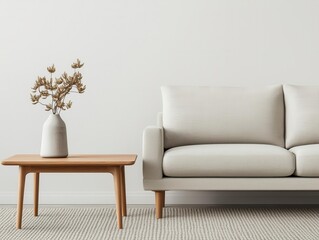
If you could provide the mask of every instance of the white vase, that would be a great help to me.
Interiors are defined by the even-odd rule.
[[[43,126],[42,134],[41,153],[40,152],[41,157],[67,157],[68,155],[67,136],[66,126],[59,114],[51,114],[45,122]]]

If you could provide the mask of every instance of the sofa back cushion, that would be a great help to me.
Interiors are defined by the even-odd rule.
[[[166,86],[162,87],[163,107],[164,145],[167,148],[185,145],[220,143],[252,143],[271,144],[280,146],[284,146],[284,107],[282,86],[270,86],[258,88],[248,87],[206,87],[184,86]]]
[[[284,93],[286,112],[286,147],[289,148],[300,145],[311,144],[319,144],[319,86],[304,86],[288,85],[284,85]]]

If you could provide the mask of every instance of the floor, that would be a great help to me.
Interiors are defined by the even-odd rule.
[[[184,208],[205,208],[209,207],[214,208],[222,208],[226,207],[235,208],[294,208],[292,207],[299,208],[319,208],[319,204],[215,204],[211,205],[201,204],[170,204],[165,207]],[[85,207],[104,208],[106,207],[111,208],[115,208],[115,204],[77,204],[73,205],[69,204],[68,205],[60,204],[52,204],[48,205],[44,204],[44,205],[39,204],[39,208],[43,207],[44,208],[81,208]],[[154,208],[155,206],[151,204],[127,204],[128,208]],[[0,208],[16,208],[16,204],[0,204]],[[33,204],[25,204],[24,207],[27,208],[33,208]]]

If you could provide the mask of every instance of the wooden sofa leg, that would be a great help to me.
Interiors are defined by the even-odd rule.
[[[163,206],[165,195],[165,191],[155,191],[155,197],[156,217],[157,219],[162,218]]]

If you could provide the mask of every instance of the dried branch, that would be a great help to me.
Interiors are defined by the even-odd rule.
[[[71,66],[74,70],[73,75],[69,75],[65,72],[58,78],[53,81],[53,74],[56,70],[54,65],[47,67],[47,71],[50,73],[50,77],[49,81],[45,76],[43,77],[38,77],[34,85],[31,89],[32,90],[31,99],[32,104],[37,104],[39,103],[44,106],[46,111],[51,111],[55,114],[61,112],[61,110],[66,110],[72,108],[72,102],[65,103],[65,99],[67,94],[74,93],[80,93],[78,94],[85,93],[86,87],[82,82],[82,75],[77,69],[82,68],[84,64],[78,59]],[[51,103],[46,104],[39,101],[41,99],[45,100],[49,97],[51,97]],[[71,91],[74,87],[78,91]]]

